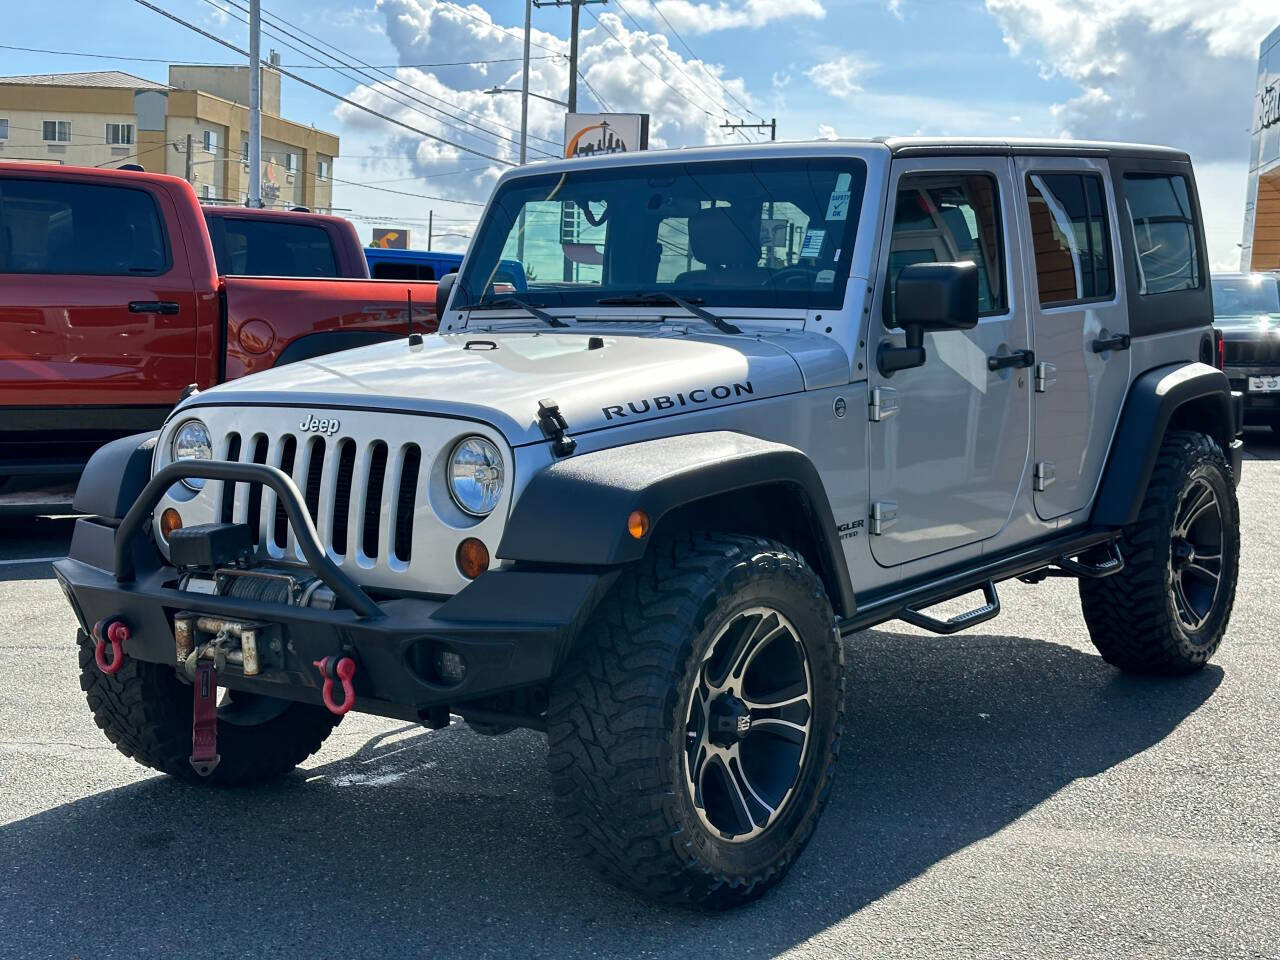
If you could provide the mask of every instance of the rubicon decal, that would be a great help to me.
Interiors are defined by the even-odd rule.
[[[672,395],[661,395],[630,402],[602,407],[602,412],[606,420],[645,415],[652,412],[661,412],[683,407],[698,406],[753,394],[754,390],[750,381],[722,384],[707,388],[696,388],[685,393],[679,392]]]

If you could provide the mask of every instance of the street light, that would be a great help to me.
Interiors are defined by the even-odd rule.
[[[567,102],[530,91],[528,96],[537,98],[559,106],[567,108],[568,106]],[[512,93],[521,94],[525,92],[521,90],[508,88],[501,88],[496,86],[483,92],[490,95],[494,95],[504,93]]]

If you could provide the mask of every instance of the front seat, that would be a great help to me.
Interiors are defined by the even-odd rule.
[[[689,248],[693,258],[706,265],[705,269],[687,271],[676,277],[675,284],[689,286],[754,287],[764,284],[770,273],[759,266],[761,251],[758,228],[754,235],[733,219],[730,208],[720,207],[703,210],[689,220]]]

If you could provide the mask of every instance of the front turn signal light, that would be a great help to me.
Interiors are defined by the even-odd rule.
[[[635,510],[630,513],[627,525],[628,531],[633,538],[637,540],[643,539],[648,533],[650,529],[650,517],[644,512],[639,510]]]
[[[467,538],[460,543],[457,552],[456,560],[459,571],[468,579],[473,580],[488,570],[490,563],[490,558],[488,550],[484,543],[476,538]]]
[[[166,541],[170,538],[173,532],[182,528],[182,520],[178,511],[174,507],[169,507],[163,511],[160,520],[160,532]]]

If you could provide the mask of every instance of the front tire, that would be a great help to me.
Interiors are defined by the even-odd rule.
[[[228,692],[218,711],[218,751],[222,760],[209,776],[201,777],[191,766],[193,712],[191,687],[179,681],[174,668],[127,658],[117,674],[104,674],[95,663],[93,639],[80,630],[77,637],[82,687],[95,721],[121,753],[144,765],[190,783],[236,786],[265,782],[285,774],[318,750],[340,719],[321,707],[263,696]]]
[[[551,691],[548,715],[552,788],[572,841],[601,875],[647,898],[719,909],[754,900],[782,879],[809,840],[829,794],[842,730],[844,702],[843,654],[831,607],[820,579],[798,554],[771,540],[736,535],[688,534],[653,545],[644,561],[623,576],[595,614]]]
[[[1221,448],[1210,436],[1192,431],[1170,431],[1164,439],[1137,521],[1125,529],[1120,545],[1126,564],[1121,572],[1099,580],[1080,579],[1079,585],[1083,614],[1093,642],[1106,661],[1128,672],[1155,674],[1185,674],[1201,669],[1220,646],[1231,614],[1238,576],[1239,532],[1238,506],[1231,472]]]

